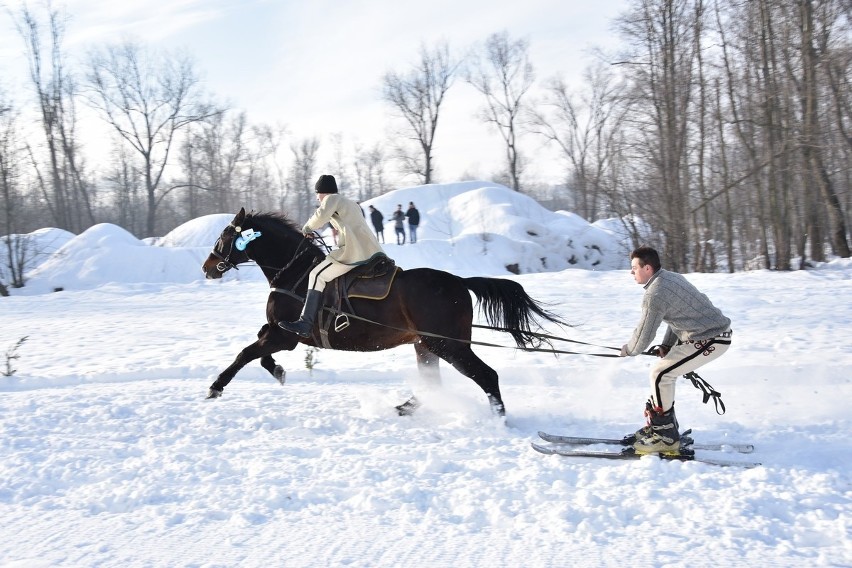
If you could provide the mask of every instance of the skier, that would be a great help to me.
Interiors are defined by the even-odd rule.
[[[731,322],[706,296],[679,274],[662,269],[658,251],[649,247],[639,247],[630,254],[632,274],[636,283],[644,286],[645,290],[642,305],[642,316],[629,342],[622,347],[620,353],[621,357],[638,355],[650,346],[661,323],[665,322],[668,327],[661,345],[657,347],[656,353],[661,359],[651,367],[650,376],[651,395],[646,404],[647,425],[636,432],[633,446],[638,454],[654,453],[675,454],[680,450],[680,433],[674,409],[675,383],[678,377],[695,370],[725,354],[731,343]]]

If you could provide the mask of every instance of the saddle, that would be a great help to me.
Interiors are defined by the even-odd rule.
[[[323,305],[325,309],[320,310],[319,319],[320,339],[323,347],[330,348],[328,335],[331,328],[337,333],[349,326],[349,318],[347,314],[355,314],[350,298],[373,300],[382,300],[388,296],[395,277],[402,269],[396,266],[394,260],[382,253],[377,253],[367,263],[357,266],[345,274],[333,280],[325,289],[323,293]]]

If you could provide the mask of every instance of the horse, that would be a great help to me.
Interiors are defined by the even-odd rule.
[[[444,360],[477,384],[486,395],[492,411],[501,417],[506,415],[497,373],[472,351],[473,304],[470,291],[477,297],[477,304],[491,326],[512,336],[519,349],[540,343],[531,326],[541,327],[541,320],[567,325],[528,295],[521,285],[511,280],[487,277],[463,278],[444,271],[428,268],[405,269],[398,272],[386,297],[379,299],[349,298],[352,311],[348,327],[328,334],[324,346],[317,340],[321,318],[317,318],[311,337],[303,338],[279,328],[276,322],[295,320],[299,315],[307,289],[307,274],[325,255],[322,249],[304,236],[285,215],[273,213],[247,213],[243,207],[225,228],[202,266],[206,279],[219,279],[229,270],[252,261],[262,270],[271,287],[266,307],[266,322],[257,334],[257,340],[245,347],[209,387],[207,398],[218,398],[240,369],[257,358],[270,374],[283,384],[285,370],[271,357],[274,352],[294,350],[299,343],[338,350],[371,352],[413,343],[419,373],[423,380],[432,384],[440,383],[439,359]],[[395,408],[400,415],[410,414],[421,405],[416,395]]]

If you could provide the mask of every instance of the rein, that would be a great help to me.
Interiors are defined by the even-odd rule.
[[[308,242],[309,238],[304,238],[296,248],[291,259],[284,267],[280,268],[270,280],[270,285],[274,284],[278,277],[287,270],[308,250],[304,245]],[[293,284],[293,288],[295,288],[307,274],[307,272]],[[276,268],[271,266],[264,266],[267,268]]]

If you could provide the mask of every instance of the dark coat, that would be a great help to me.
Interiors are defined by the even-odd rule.
[[[407,210],[405,215],[408,219],[409,225],[415,225],[415,226],[419,225],[420,217],[419,211],[415,208],[412,207]]]
[[[378,209],[373,209],[370,214],[371,221],[376,231],[382,231],[384,227],[383,224],[383,216]]]

